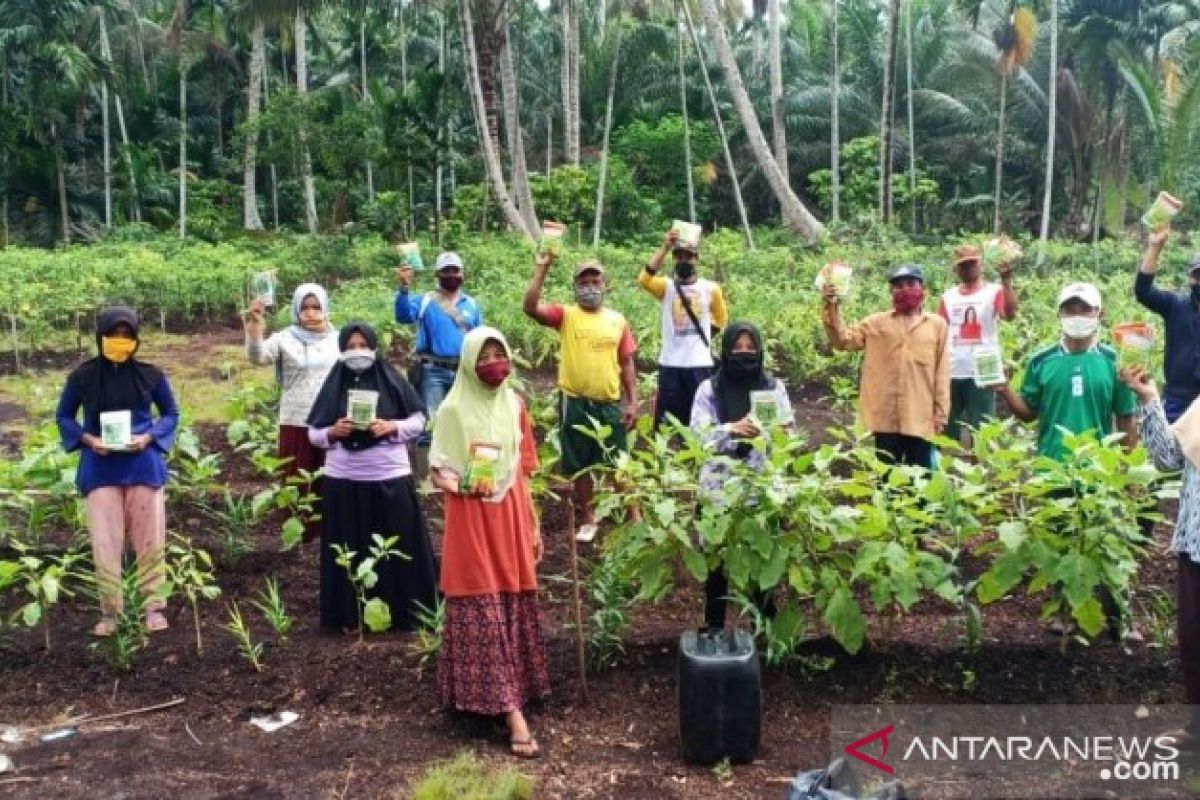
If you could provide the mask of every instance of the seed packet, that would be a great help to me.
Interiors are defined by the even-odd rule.
[[[1002,263],[1011,263],[1023,257],[1023,251],[1017,243],[1004,234],[986,241],[983,248],[983,262],[987,265],[994,267]]]
[[[127,410],[119,411],[100,412],[101,441],[104,447],[111,450],[121,450],[128,449],[132,440],[131,425],[131,412]]]
[[[837,297],[844,298],[849,292],[853,269],[848,265],[842,262],[830,262],[821,268],[817,273],[814,285],[818,291],[823,291],[824,287],[830,284],[834,286]]]
[[[502,450],[498,444],[483,442],[472,442],[469,446],[469,459],[460,479],[460,487],[462,492],[470,494],[490,495],[495,492],[497,479],[496,466]]]
[[[773,426],[781,422],[781,415],[775,392],[771,390],[756,390],[750,392],[751,415],[763,427]]]
[[[680,220],[674,220],[672,226],[672,230],[677,232],[678,236],[676,242],[679,245],[685,245],[694,250],[698,249],[702,235],[702,229],[700,225]]]
[[[350,419],[354,428],[359,429],[367,429],[375,419],[379,392],[371,390],[360,390],[352,389],[348,390],[347,415]]]
[[[561,257],[563,239],[567,225],[552,221],[544,221],[542,227],[542,234],[539,244],[539,253],[549,254],[555,258]]]
[[[405,266],[415,270],[423,270],[425,267],[420,252],[419,243],[415,242],[406,242],[398,245],[398,250],[403,259]]]
[[[1170,224],[1173,219],[1180,211],[1183,202],[1166,192],[1160,192],[1154,202],[1143,216],[1142,221],[1150,230],[1157,230]]]
[[[251,279],[250,292],[253,300],[261,300],[265,307],[271,308],[276,305],[276,277],[274,271],[255,272]]]
[[[1121,323],[1113,328],[1113,334],[1114,340],[1117,346],[1118,358],[1118,368],[1123,369],[1134,366],[1138,366],[1146,369],[1150,368],[1155,341],[1155,330],[1150,323],[1141,322]]]
[[[978,345],[973,348],[974,381],[978,387],[989,387],[999,385],[1005,382],[1006,378],[1004,370],[1002,353],[1000,347],[993,345]]]

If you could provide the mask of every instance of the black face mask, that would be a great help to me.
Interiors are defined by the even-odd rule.
[[[453,292],[459,289],[463,282],[462,275],[438,275],[438,281],[439,285],[445,292]]]
[[[732,377],[745,379],[757,375],[761,369],[760,355],[756,352],[738,352],[729,354],[727,361],[727,368]]]
[[[1200,284],[1196,284],[1191,286],[1190,291],[1190,295],[1191,299],[1194,304],[1200,305]]]
[[[696,270],[696,266],[694,262],[686,261],[680,261],[675,263],[674,271],[676,276],[681,279],[688,279],[695,275]]]

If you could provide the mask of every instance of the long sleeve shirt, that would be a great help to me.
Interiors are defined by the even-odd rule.
[[[737,448],[744,440],[740,440],[731,433],[729,423],[720,423],[711,379],[701,383],[696,392],[691,412],[690,427],[700,435],[704,443],[717,457],[706,459],[701,468],[699,483],[701,490],[708,495],[718,496],[733,472],[733,459],[739,458],[736,454]],[[783,382],[776,379],[773,390],[781,424],[790,425],[795,421],[790,400]],[[766,451],[755,446],[746,456],[745,463],[752,469],[761,470],[766,462]]]
[[[312,344],[306,343],[286,329],[277,332],[264,341],[247,338],[246,345],[247,358],[253,363],[261,365],[276,364],[281,385],[279,425],[305,427],[312,405],[331,368],[337,363],[339,352],[337,335],[330,335]]]
[[[360,450],[348,450],[338,441],[329,439],[329,428],[309,427],[309,440],[315,446],[327,451],[324,467],[324,476],[360,482],[370,482],[391,480],[412,474],[406,444],[418,438],[424,429],[426,420],[424,413],[416,412],[405,419],[397,421],[397,430],[372,447]]]
[[[950,353],[947,322],[936,314],[924,313],[914,320],[891,311],[876,313],[851,326],[844,325],[836,306],[826,306],[822,312],[823,323],[831,345],[838,350],[864,351],[860,387],[860,418],[865,428],[873,433],[898,433],[927,439],[935,435],[935,425],[945,425],[950,403]]]
[[[1165,376],[1164,399],[1172,402],[1184,410],[1200,393],[1200,311],[1192,301],[1189,294],[1168,292],[1154,287],[1154,275],[1138,271],[1135,281],[1135,297],[1140,304],[1163,317],[1165,328],[1164,372]]]
[[[100,437],[99,413],[84,409],[82,425],[77,418],[84,402],[72,382],[68,381],[60,398],[55,414],[63,447],[69,452],[81,451],[79,466],[76,473],[76,486],[84,496],[96,488],[118,486],[147,486],[157,488],[165,485],[168,475],[166,456],[173,444],[179,418],[179,410],[165,375],[153,389],[149,398],[137,407],[130,409],[132,435],[150,434],[152,442],[141,452],[110,452],[105,455],[99,455],[83,445],[82,438],[85,433]],[[159,414],[156,419],[152,413],[155,408]]]
[[[401,324],[417,324],[415,350],[419,353],[445,359],[459,359],[465,333],[483,324],[482,314],[474,299],[460,292],[454,306],[466,322],[466,329],[461,329],[454,319],[440,305],[434,292],[412,295],[407,288],[401,288],[396,294],[394,306],[395,320]]]
[[[1178,440],[1168,424],[1161,402],[1140,406],[1141,440],[1160,470],[1176,470],[1182,468],[1182,484],[1180,492],[1178,516],[1174,529],[1171,546],[1172,551],[1186,555],[1193,563],[1200,563],[1200,471],[1184,456]]]

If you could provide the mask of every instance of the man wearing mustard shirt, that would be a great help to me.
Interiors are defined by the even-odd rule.
[[[638,276],[638,284],[661,302],[661,342],[655,422],[656,428],[671,414],[685,427],[689,425],[692,405],[698,387],[712,376],[714,365],[710,343],[714,334],[726,326],[727,320],[726,305],[720,285],[697,275],[698,244],[681,241],[676,230],[671,229],[660,247]],[[659,274],[668,251],[674,256],[674,275],[671,279]]]
[[[608,453],[624,450],[627,445],[626,431],[636,420],[636,374],[634,362],[635,344],[629,325],[621,313],[603,306],[606,284],[604,270],[600,262],[589,260],[579,263],[574,272],[574,288],[576,303],[568,305],[540,303],[546,274],[554,259],[549,253],[541,253],[537,258],[535,272],[524,296],[523,311],[538,323],[558,330],[560,338],[558,384],[562,397],[560,412],[561,467],[565,475],[573,476],[575,496],[583,520],[576,537],[579,541],[590,542],[597,534],[593,505],[593,482],[588,470],[605,462]],[[609,428],[610,432],[603,444],[579,428],[593,429],[593,420]]]

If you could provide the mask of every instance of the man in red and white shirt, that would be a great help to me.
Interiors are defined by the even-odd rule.
[[[1017,300],[1012,284],[1012,264],[1007,262],[998,263],[1000,285],[986,281],[982,277],[982,259],[979,247],[964,245],[955,250],[955,271],[960,282],[943,294],[938,312],[949,324],[951,355],[951,403],[945,435],[959,441],[963,426],[978,427],[984,417],[995,415],[994,393],[990,387],[978,387],[974,380],[974,350],[979,345],[998,345],[999,320],[1013,320],[1017,310]]]

